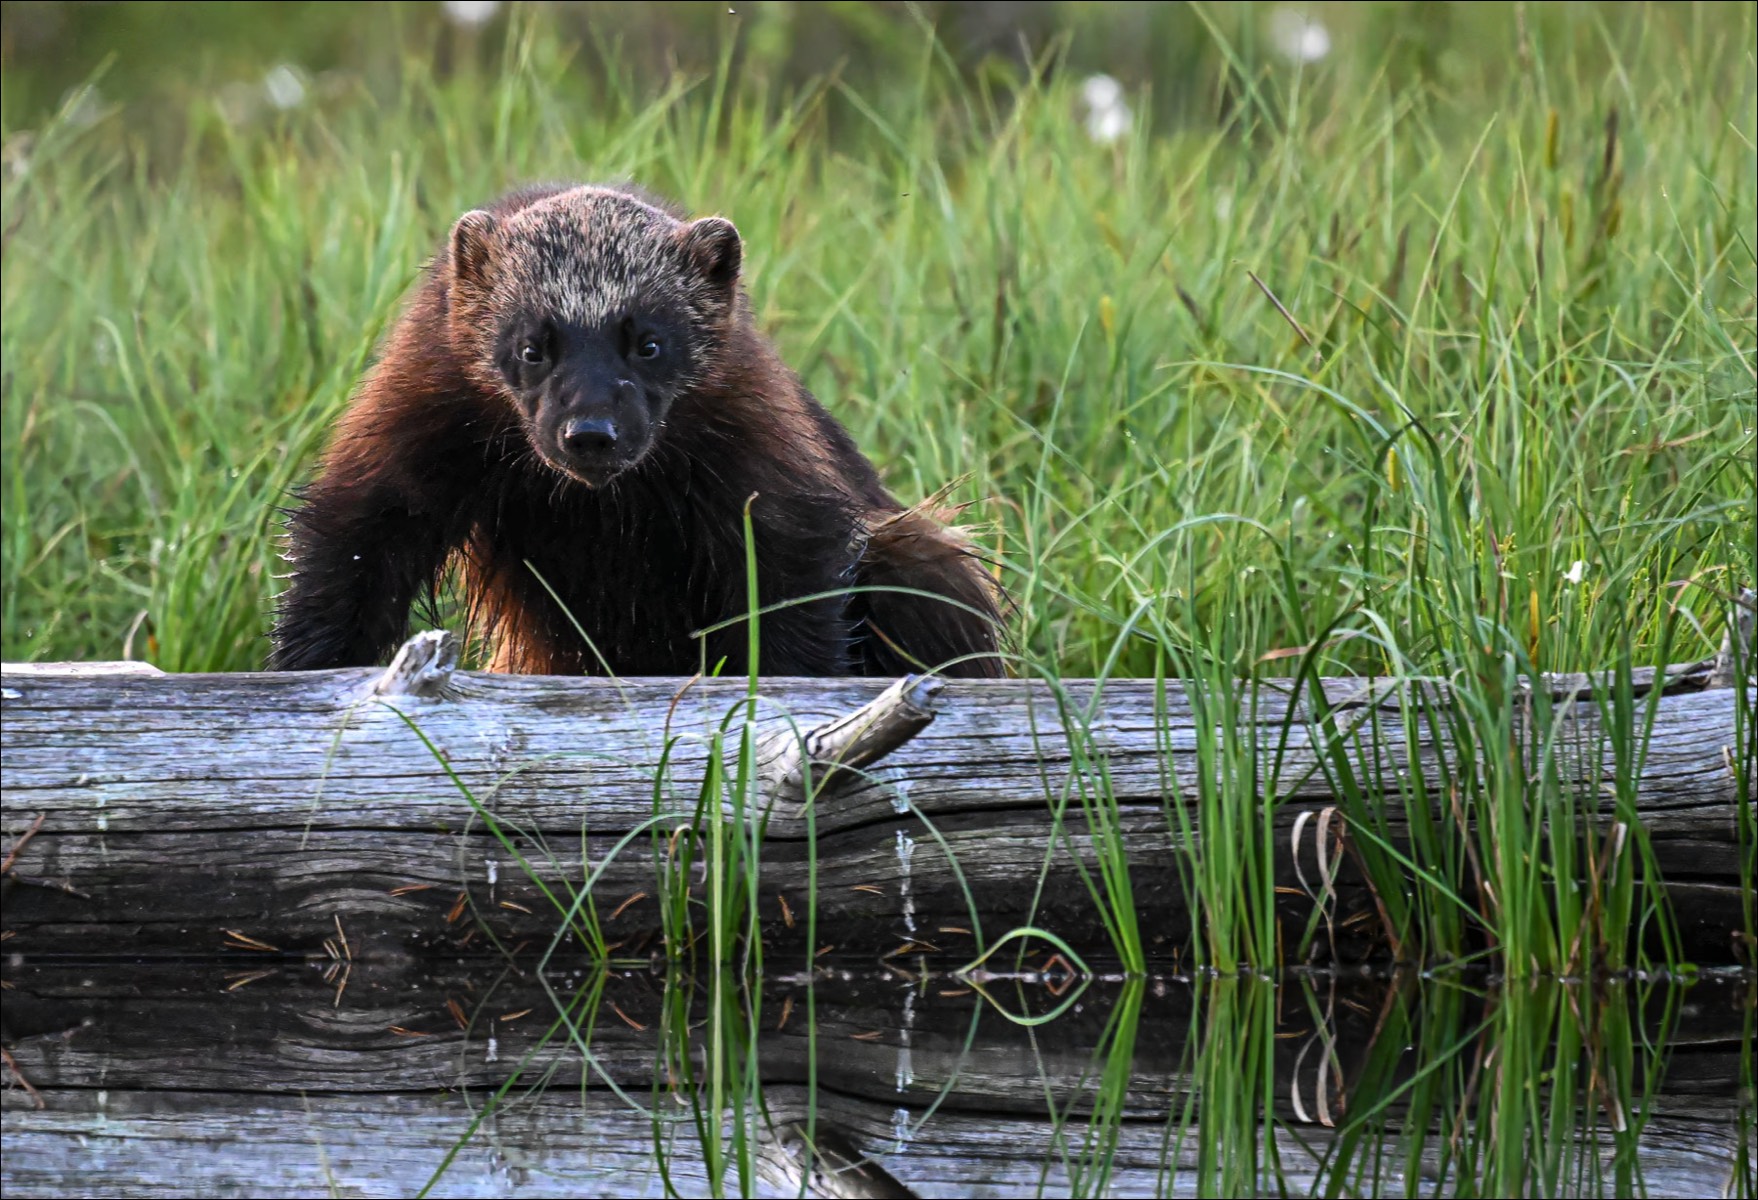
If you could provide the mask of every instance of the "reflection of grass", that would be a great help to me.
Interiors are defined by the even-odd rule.
[[[1749,994],[1741,1036],[1742,1062],[1739,1078],[1741,1094],[1734,1120],[1737,1139],[1735,1144],[1734,1185],[1729,1190],[1730,1194],[1748,1200],[1758,1195],[1758,995]]]
[[[656,1116],[661,1107],[685,1105],[695,1127],[696,1140],[716,1194],[727,1185],[729,1172],[736,1180],[732,1194],[754,1195],[755,1147],[752,1140],[763,1118],[761,1078],[755,1064],[760,1012],[736,973],[720,969],[707,976],[705,989],[690,981],[678,980],[666,989],[664,1036],[664,1080],[655,1079],[656,1150],[661,1127]]]
[[[1190,1046],[1194,1049],[1190,1089],[1170,1115],[1170,1153],[1190,1162],[1198,1195],[1251,1195],[1260,1193],[1276,1175],[1274,1059],[1276,989],[1250,977],[1212,981],[1193,1010]]]
[[[1169,1122],[1168,1158],[1190,1173],[1181,1183],[1199,1194],[1248,1194],[1264,1190],[1366,1195],[1421,1190],[1464,1195],[1639,1195],[1645,1192],[1639,1147],[1661,1078],[1662,1047],[1676,1032],[1684,990],[1673,985],[1651,997],[1551,983],[1512,985],[1481,995],[1448,983],[1389,987],[1365,1045],[1341,1034],[1335,985],[1291,983],[1278,990],[1245,980],[1209,984],[1192,1041],[1191,1091]],[[1659,1017],[1644,1022],[1638,1001]]]
[[[1140,1186],[1140,1156],[1120,1175],[1114,1160],[1129,1122],[1166,1112],[1162,1190],[1217,1194],[1378,1194],[1408,1190],[1419,1180],[1445,1194],[1643,1195],[1642,1140],[1649,1113],[1658,1111],[1664,1047],[1674,1041],[1685,995],[1680,987],[1590,986],[1510,981],[1485,989],[1407,974],[1385,982],[1377,997],[1365,986],[1305,976],[1277,986],[1259,976],[1198,979],[1184,1068],[1160,1057],[1149,1075],[1137,1055],[1147,981],[1061,990],[1039,983],[1017,996],[1019,1013],[977,986],[972,1014],[998,1015],[1051,1045],[1064,1036],[1056,1022],[1082,1004],[1107,1006],[1082,1092],[1069,1094],[1067,1044],[1060,1046],[1042,1096],[1051,1129],[1044,1190],[1101,1196],[1115,1183]],[[487,1098],[433,1181],[495,1110],[543,1095],[559,1068],[591,1087],[612,1086],[650,1118],[657,1169],[674,1186],[676,1165],[700,1161],[714,1192],[752,1193],[770,1128],[799,1129],[809,1146],[846,1139],[846,1130],[818,1124],[816,1011],[811,985],[793,1019],[806,1029],[806,1107],[772,1113],[765,1094],[775,1022],[759,1002],[761,976],[740,968],[687,972],[674,959],[665,972],[651,1078],[605,1072],[591,1048],[605,989],[602,971],[565,993],[550,991],[555,1017]],[[797,1042],[778,1059],[790,1084],[798,1080]],[[560,1068],[551,1044],[567,1044],[579,1057],[574,1068]],[[912,1135],[932,1140],[932,1122],[912,1115]],[[962,1089],[954,1068],[933,1104]],[[886,1166],[907,1181],[910,1159],[906,1153]],[[997,938],[988,955],[999,954],[1018,934]]]
[[[1395,1087],[1386,1070],[1397,1054],[1378,1047],[1360,1077],[1370,1102],[1358,1105],[1327,1166],[1330,1178],[1345,1186],[1364,1186],[1379,1178],[1380,1165],[1370,1152],[1384,1131],[1402,1132],[1402,1172],[1407,1180],[1422,1171],[1445,1191],[1464,1189],[1494,1195],[1629,1195],[1643,1192],[1638,1144],[1661,1072],[1658,1046],[1676,1029],[1679,988],[1668,991],[1660,1023],[1645,1030],[1623,987],[1601,998],[1565,984],[1514,984],[1489,993],[1483,1006],[1467,1003],[1467,992],[1444,985],[1428,988],[1388,1011],[1383,1035],[1392,1047],[1414,1043],[1416,1059],[1412,1079]]]
[[[1107,1195],[1121,1122],[1136,1103],[1130,1089],[1145,984],[1141,979],[1129,980],[1115,1003],[1095,1054],[1100,1068],[1090,1096],[1090,1114],[1081,1144],[1067,1167],[1069,1191],[1071,1195]]]

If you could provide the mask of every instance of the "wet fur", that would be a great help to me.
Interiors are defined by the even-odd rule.
[[[288,520],[292,578],[280,601],[270,665],[275,669],[326,668],[380,662],[406,635],[410,605],[433,592],[449,560],[459,563],[473,631],[488,641],[495,669],[523,673],[687,674],[722,663],[729,674],[747,670],[744,622],[698,639],[691,634],[747,612],[744,509],[751,496],[760,604],[831,591],[828,598],[788,606],[761,619],[760,667],[775,675],[896,674],[940,665],[950,675],[999,676],[1000,596],[967,540],[926,513],[898,505],[840,425],[817,403],[754,327],[742,293],[717,307],[712,289],[653,249],[680,224],[674,214],[631,192],[553,187],[517,192],[489,210],[495,217],[552,223],[583,205],[596,225],[593,252],[535,237],[498,270],[517,271],[525,302],[592,309],[636,289],[684,312],[707,347],[644,458],[601,488],[586,487],[540,460],[494,375],[487,352],[505,301],[473,293],[450,256],[440,255],[341,423],[321,468]],[[917,589],[957,602],[915,595],[847,590],[872,586]]]

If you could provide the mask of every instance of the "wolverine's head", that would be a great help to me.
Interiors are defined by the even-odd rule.
[[[533,449],[546,463],[588,486],[601,486],[640,461],[653,445],[673,401],[708,376],[736,305],[742,246],[736,227],[719,216],[686,222],[625,192],[592,186],[556,192],[521,207],[467,212],[451,231],[448,269],[452,335],[479,384],[505,395],[516,408]]]

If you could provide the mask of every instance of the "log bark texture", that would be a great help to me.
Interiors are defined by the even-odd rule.
[[[41,822],[13,865],[7,922],[17,951],[35,955],[200,954],[239,946],[229,930],[287,953],[316,953],[341,925],[370,954],[468,950],[481,928],[511,944],[547,941],[558,923],[543,894],[594,875],[593,906],[625,954],[645,954],[659,929],[655,873],[680,866],[716,808],[761,829],[759,912],[779,951],[934,954],[942,967],[1020,922],[1049,928],[1101,958],[1108,942],[1092,888],[1095,834],[1113,822],[1128,851],[1132,900],[1154,953],[1181,945],[1190,929],[1184,877],[1203,839],[1192,804],[1204,788],[1251,812],[1274,798],[1279,901],[1295,935],[1325,925],[1298,953],[1349,958],[1382,953],[1372,896],[1335,839],[1344,822],[1301,819],[1342,805],[1349,786],[1378,808],[1381,836],[1400,841],[1411,804],[1449,821],[1448,780],[1482,767],[1453,738],[1447,689],[1359,679],[1323,681],[1323,706],[1270,679],[1230,710],[1177,682],[938,681],[932,689],[866,680],[764,680],[756,702],[743,681],[519,677],[451,671],[442,638],[409,646],[391,671],[172,676],[122,669],[6,668],[0,738],[0,809],[8,836]],[[1567,676],[1511,698],[1512,718],[1575,797],[1581,822],[1604,830],[1633,814],[1691,952],[1707,962],[1739,960],[1754,778],[1751,687],[1706,687],[1714,663],[1637,673],[1621,702],[1605,682]],[[712,756],[736,774],[740,721],[755,710],[754,769],[763,781],[746,811],[730,812],[726,793],[702,800]],[[1224,733],[1247,741],[1256,778],[1219,777],[1208,747]],[[1606,730],[1619,705],[1646,737],[1637,772],[1620,759]],[[815,895],[817,942],[807,947],[803,917]],[[460,898],[482,921],[459,922]]]

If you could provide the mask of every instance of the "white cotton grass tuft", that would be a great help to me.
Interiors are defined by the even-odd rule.
[[[298,107],[306,99],[307,89],[304,74],[299,68],[287,63],[281,63],[270,69],[265,75],[262,82],[262,92],[269,105],[278,110],[285,111]]]
[[[485,25],[496,16],[502,6],[500,0],[443,0],[441,7],[445,18],[457,27],[475,29]]]
[[[69,89],[63,96],[61,103],[62,117],[71,127],[83,129],[93,125],[105,115],[107,106],[104,96],[96,86],[89,84],[81,84]]]
[[[1123,86],[1117,79],[1105,74],[1096,74],[1086,78],[1081,87],[1081,98],[1085,113],[1085,127],[1090,138],[1101,145],[1114,143],[1129,131],[1133,120],[1132,113],[1125,99]]]
[[[1270,41],[1278,53],[1289,62],[1297,64],[1313,63],[1325,58],[1330,52],[1332,44],[1330,33],[1322,23],[1304,11],[1286,7],[1273,9],[1268,18],[1268,29]]]

